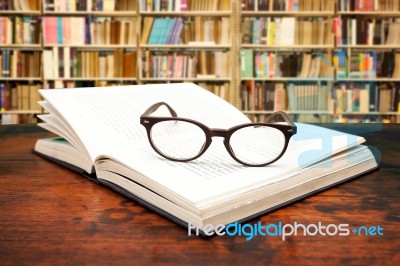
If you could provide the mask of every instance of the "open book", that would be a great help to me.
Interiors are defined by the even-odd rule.
[[[172,106],[179,116],[196,120],[212,128],[229,128],[236,125],[250,122],[246,116],[226,101],[194,84],[189,83],[169,84],[143,85],[115,87],[39,90],[44,99],[40,104],[50,113],[39,116],[44,122],[40,126],[60,136],[60,138],[44,139],[38,140],[34,148],[35,152],[83,173],[97,182],[117,191],[181,225],[196,225],[201,231],[206,224],[217,225],[246,220],[337,184],[376,168],[377,164],[371,152],[366,146],[359,145],[366,140],[360,137],[320,127],[297,123],[297,134],[292,137],[285,153],[278,161],[263,167],[247,167],[231,159],[220,138],[214,138],[210,147],[200,158],[189,162],[174,162],[159,156],[150,146],[145,129],[140,123],[140,117],[147,108],[156,102],[165,102]],[[168,132],[165,136],[181,139],[185,139],[185,134]],[[167,108],[158,108],[156,116],[169,116]],[[176,149],[185,149],[177,144]]]

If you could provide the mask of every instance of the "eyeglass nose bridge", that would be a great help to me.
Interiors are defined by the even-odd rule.
[[[224,129],[210,129],[211,135],[211,137],[221,137],[226,138],[226,137],[228,134],[228,130]]]

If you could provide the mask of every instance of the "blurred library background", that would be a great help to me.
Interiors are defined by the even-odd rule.
[[[168,0],[0,0],[0,124],[39,123],[37,115],[44,112],[37,101],[41,100],[38,89],[111,86],[158,83],[193,82],[223,98],[241,110],[254,121],[260,121],[278,109],[287,112],[295,121],[317,123],[355,123],[364,122],[395,123],[400,121],[400,0]]]

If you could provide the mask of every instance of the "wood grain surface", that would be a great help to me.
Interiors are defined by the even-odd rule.
[[[382,226],[384,236],[351,235],[347,236],[290,236],[283,242],[280,237],[258,236],[247,242],[244,236],[224,236],[205,239],[188,235],[186,230],[113,192],[53,163],[31,153],[36,139],[52,135],[34,125],[0,126],[0,265],[67,265],[154,264],[175,265],[179,264],[202,265],[230,264],[235,265],[264,265],[268,264],[305,265],[313,264],[320,265],[400,265],[400,141],[400,125],[384,125],[379,132],[365,133],[365,128],[360,127],[369,144],[381,150],[382,158],[380,169],[356,179],[248,222],[276,223],[329,224],[349,223],[351,228],[359,226]],[[346,125],[328,125],[351,131],[358,126]]]

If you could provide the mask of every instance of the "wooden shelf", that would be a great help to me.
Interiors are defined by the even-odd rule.
[[[191,17],[192,16],[215,16],[220,17],[225,16],[229,16],[233,13],[230,11],[184,11],[180,12],[174,11],[140,11],[139,14],[143,16],[163,16],[161,17],[168,16]]]
[[[294,17],[292,16],[307,17],[328,17],[333,16],[335,15],[334,11],[242,11],[241,14],[243,16],[289,16]]]
[[[7,49],[5,48],[14,49],[30,49],[34,50],[43,48],[42,47],[41,44],[0,44],[0,48]]]
[[[40,77],[0,77],[0,81],[42,81],[42,78]]]
[[[135,11],[43,11],[43,15],[46,16],[58,16],[62,15],[71,16],[82,16],[86,15],[101,16],[110,16],[114,17],[117,16],[130,17],[134,17],[138,16],[137,12]]]
[[[373,50],[380,49],[400,49],[400,45],[338,45],[337,48],[346,49],[346,48],[355,49],[369,49]]]
[[[323,81],[345,82],[399,82],[400,80],[400,79],[392,78],[340,78],[334,79],[333,77],[331,78],[307,78],[289,77],[285,77],[263,78],[249,78],[247,77],[243,78],[242,76],[241,80],[267,81],[296,81],[300,82],[304,81],[307,82],[316,81],[314,82]]]
[[[333,115],[333,113],[328,111],[315,110],[305,111],[290,111],[286,110],[285,113],[292,114],[320,114]],[[257,111],[246,110],[242,110],[243,113],[246,114],[271,114],[275,112],[276,111],[271,110]]]
[[[364,15],[373,16],[390,16],[395,17],[400,16],[400,11],[338,11],[337,14],[340,15],[357,15],[366,16]]]
[[[334,49],[334,45],[333,44],[319,45],[266,45],[248,44],[243,44],[242,43],[241,48],[252,49],[265,49],[278,50],[297,49],[307,50],[318,49]]]
[[[200,48],[215,49],[228,49],[232,47],[229,45],[217,45],[219,44],[214,45],[204,44],[205,45],[198,44],[194,45],[184,44],[179,44],[163,45],[151,44],[153,45],[147,44],[143,45],[141,45],[141,48],[154,49],[191,49],[196,50]]]
[[[136,81],[137,79],[136,77],[126,78],[127,77],[122,77],[118,78],[114,77],[107,78],[107,77],[102,78],[96,77],[91,77],[93,78],[87,77],[89,78],[83,77],[76,77],[74,78],[55,78],[43,79],[46,81]]]
[[[349,112],[337,113],[335,114],[329,111],[312,110],[308,111],[290,111],[286,110],[285,113],[292,114],[311,114],[332,115],[344,115],[361,116],[359,115],[368,116],[377,116],[381,115],[400,116],[400,112],[370,112],[366,113],[360,112]],[[267,114],[271,114],[275,112],[271,110],[257,111],[242,110],[242,113],[247,114],[260,115]]]
[[[379,78],[337,78],[336,81],[339,82],[399,82],[400,79],[392,78],[381,78],[377,77]]]
[[[39,110],[7,110],[3,111],[0,111],[0,114],[39,114],[43,113]]]
[[[231,80],[231,79],[227,77],[225,78],[140,78],[141,81],[206,81],[216,82],[220,81],[223,82],[227,82]]]
[[[336,113],[335,115],[355,115],[353,116],[362,115],[367,115],[365,116],[372,115],[394,115],[399,116],[400,114],[399,112],[370,112],[366,113],[360,112],[345,112],[341,113]],[[312,110],[308,111],[289,111],[287,110],[283,112],[285,112],[289,114],[317,114],[330,115],[334,115],[333,113],[329,111]],[[271,114],[275,112],[276,111],[269,110],[259,111],[243,110],[241,111],[245,114],[256,114],[254,115],[261,114]]]
[[[39,10],[28,10],[24,11],[10,10],[0,10],[0,16],[9,15],[22,15],[20,16],[29,15],[40,15],[43,13]]]
[[[102,45],[92,44],[50,44],[46,44],[42,46],[45,48],[60,47],[82,48],[101,49],[111,49],[122,48],[137,49],[137,47],[132,44],[128,45],[124,44],[125,45],[117,44]]]
[[[333,77],[329,78],[321,78],[323,77],[315,78],[307,78],[289,77],[274,77],[272,78],[241,78],[241,80],[245,80],[264,81],[299,81],[297,82],[306,81],[334,81],[334,79]]]
[[[336,115],[355,115],[353,116],[362,115],[366,116],[373,115],[400,115],[400,113],[398,112],[370,112],[366,113],[362,112],[345,112],[341,113],[337,113]]]

